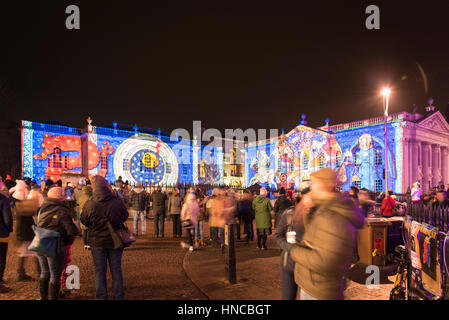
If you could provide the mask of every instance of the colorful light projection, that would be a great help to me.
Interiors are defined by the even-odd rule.
[[[223,179],[222,174],[222,170],[220,170],[220,163],[219,159],[223,157],[221,150],[219,148],[207,145],[208,146],[202,146],[201,151],[201,157],[198,164],[198,183],[203,184],[221,184]]]
[[[246,151],[246,181],[249,186],[258,183],[273,188],[299,186],[301,183],[310,179],[310,173],[325,167],[331,167],[335,160],[335,154],[341,151],[335,139],[329,134],[323,131],[300,125],[291,131],[286,135],[282,135],[277,139],[270,140],[269,143],[262,144],[258,141],[256,144],[248,145]]]
[[[115,177],[122,176],[123,180],[127,180],[134,184],[138,182],[146,184],[175,185],[178,181],[179,171],[178,164],[178,160],[174,152],[166,143],[154,136],[147,134],[138,134],[137,136],[133,136],[123,141],[118,147],[114,155],[113,167]]]
[[[383,124],[339,131],[334,135],[343,152],[341,155],[337,155],[336,161],[339,174],[339,179],[343,190],[348,191],[351,186],[356,186],[360,188],[366,188],[376,192],[380,192],[384,191],[384,179],[385,157],[384,153],[385,149]],[[401,188],[402,168],[402,128],[395,129],[399,123],[387,123],[388,151],[388,164],[389,188],[395,192],[402,192]],[[399,154],[400,161],[396,162],[397,154]]]
[[[62,174],[69,173],[80,174],[82,166],[81,149],[81,138],[74,128],[52,125],[38,124],[23,120],[22,139],[23,172],[25,177],[31,177],[38,181],[43,177],[56,181],[60,179]],[[101,167],[97,174],[105,176],[107,171],[103,162],[107,162],[107,157],[115,151],[106,140],[104,141],[101,150],[94,144],[89,142],[89,169]]]

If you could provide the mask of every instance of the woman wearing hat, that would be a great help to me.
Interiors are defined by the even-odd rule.
[[[42,255],[38,255],[41,271],[39,283],[40,295],[42,300],[50,299],[51,300],[58,300],[61,282],[61,275],[63,270],[65,259],[65,247],[73,243],[74,237],[78,235],[78,229],[72,220],[70,209],[64,205],[64,190],[60,187],[54,187],[48,190],[47,196],[42,205],[38,218],[38,226],[45,229],[59,232],[61,236],[60,241],[59,252],[53,257]]]

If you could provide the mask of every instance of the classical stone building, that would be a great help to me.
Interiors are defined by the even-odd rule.
[[[440,112],[430,107],[425,115],[403,112],[389,115],[387,121],[387,148],[385,144],[385,117],[379,117],[318,128],[309,128],[304,120],[289,132],[280,136],[261,141],[237,144],[228,139],[218,139],[215,146],[203,141],[199,143],[195,140],[175,138],[156,132],[143,132],[135,128],[131,130],[97,127],[90,124],[86,130],[27,121],[22,121],[22,176],[34,178],[39,183],[42,177],[54,180],[68,174],[89,176],[100,174],[113,183],[119,176],[133,183],[172,185],[180,183],[197,184],[222,184],[236,186],[264,185],[274,189],[282,187],[298,187],[309,180],[312,172],[328,167],[337,171],[340,188],[347,191],[352,185],[381,193],[386,189],[384,181],[388,180],[388,189],[403,194],[416,181],[420,181],[424,192],[434,186],[449,182],[449,124]],[[231,142],[229,150],[224,147],[226,141]],[[237,160],[237,156],[243,156],[244,164]],[[388,167],[385,173],[385,159]]]

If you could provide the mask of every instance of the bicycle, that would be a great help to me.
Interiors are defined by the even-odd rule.
[[[398,264],[392,290],[390,291],[389,300],[440,300],[443,298],[434,295],[411,285],[411,263],[408,251],[404,245],[397,245],[394,250],[400,256],[398,257],[391,253],[387,255],[381,253],[380,254],[376,248],[372,253],[373,256],[383,257],[390,262],[397,262]]]

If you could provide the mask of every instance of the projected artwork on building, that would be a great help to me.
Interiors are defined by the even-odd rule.
[[[209,146],[204,146],[201,151],[201,157],[199,161],[198,168],[198,183],[203,184],[219,184],[222,177],[221,171],[219,167],[219,162],[217,158],[217,155],[222,157],[222,155],[219,151],[218,153],[216,148]]]
[[[25,177],[33,177],[38,183],[42,177],[58,181],[64,174],[78,174],[88,176],[100,174],[113,183],[119,176],[133,184],[139,182],[145,184],[174,185],[179,183],[196,184],[226,185],[242,187],[258,184],[272,189],[298,187],[308,182],[312,173],[322,168],[336,169],[339,188],[348,191],[352,185],[378,192],[385,190],[385,148],[384,125],[382,119],[374,118],[369,120],[315,129],[301,124],[286,134],[266,140],[236,145],[224,154],[222,143],[205,145],[186,139],[172,139],[167,136],[90,126],[88,131],[68,127],[23,121],[22,138],[23,173]],[[404,146],[404,118],[411,115],[402,113],[389,120],[387,127],[388,188],[396,192],[404,192],[403,171],[404,161],[408,161],[407,168],[411,166],[410,160],[404,158],[405,154],[412,155],[412,148]],[[422,164],[431,160],[416,156],[414,174],[419,179],[430,176],[433,183],[437,183],[446,172],[447,165],[441,160],[442,168],[431,176]],[[425,123],[438,120],[442,117],[438,112],[423,124],[431,128],[436,126]],[[241,155],[245,164],[236,162],[237,155]],[[437,155],[432,161],[437,164]],[[437,149],[433,147],[432,152],[436,154]],[[429,180],[426,185],[432,186]]]
[[[140,134],[137,136],[133,136],[120,143],[114,156],[114,174],[116,177],[121,176],[125,180],[135,183],[139,182],[145,184],[163,184],[171,185],[177,183],[178,175],[178,161],[172,149],[165,143],[153,136],[145,134]]]

